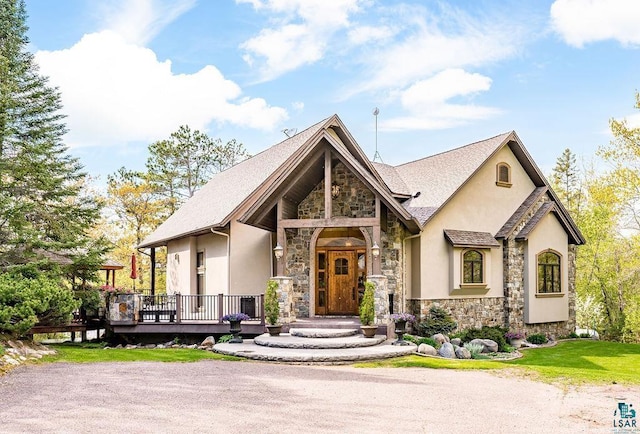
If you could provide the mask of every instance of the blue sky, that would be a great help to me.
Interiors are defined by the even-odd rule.
[[[544,173],[548,173],[565,147],[590,160],[599,146],[609,143],[608,120],[614,117],[640,126],[639,112],[634,109],[634,93],[640,86],[640,3],[635,0],[478,1],[264,0],[107,0],[26,0],[31,48],[42,71],[61,91],[69,132],[64,140],[99,184],[118,168],[143,169],[149,143],[166,138],[183,123],[226,141],[235,138],[254,154],[286,138],[282,129],[303,129],[336,112],[371,159],[375,150],[375,118],[371,111],[378,106],[378,149],[385,164],[400,164],[515,129]]]

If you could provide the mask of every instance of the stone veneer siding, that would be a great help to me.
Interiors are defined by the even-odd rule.
[[[310,279],[315,279],[315,270],[310,270],[310,240],[316,228],[286,229],[286,261],[285,274],[292,279],[293,288],[292,292],[293,308],[297,317],[310,317]],[[402,241],[406,235],[406,229],[392,212],[383,207],[387,214],[387,231],[381,231],[381,255],[377,260],[381,260],[381,272],[387,279],[387,306],[389,293],[394,294],[394,312],[405,311],[402,305],[403,297],[401,291],[403,285],[402,260]],[[332,169],[333,182],[340,187],[340,194],[332,202],[332,217],[351,217],[358,218],[375,216],[375,195],[353,174],[341,163],[337,163]],[[298,206],[298,219],[324,218],[324,181],[321,181]],[[372,236],[371,228],[367,228],[369,235]]]
[[[525,249],[526,241],[521,241],[514,239],[517,235],[542,205],[550,200],[546,194],[538,201],[513,230],[511,236],[503,241],[503,255],[504,297],[489,298],[429,299],[413,299],[408,301],[408,310],[419,318],[424,319],[429,313],[429,308],[433,305],[438,306],[449,312],[458,324],[458,330],[469,328],[479,328],[484,325],[491,326],[499,325],[513,331],[522,331],[527,334],[535,334],[540,333],[554,337],[566,336],[575,330],[576,270],[576,245],[569,245],[567,262],[568,270],[568,286],[567,290],[569,315],[569,321],[531,324],[524,324],[525,287],[524,283]]]
[[[447,299],[435,299],[431,300],[423,299],[415,299],[409,300],[409,310],[418,318],[424,319],[428,316],[430,307],[434,305],[439,307],[450,313],[452,317],[458,324],[458,330],[469,328],[480,328],[484,325],[491,326],[504,326],[503,317],[504,297],[494,297],[492,298],[469,298]]]

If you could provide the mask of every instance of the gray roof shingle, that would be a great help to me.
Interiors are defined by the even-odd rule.
[[[466,247],[489,248],[496,248],[500,247],[500,243],[488,232],[479,232],[447,229],[446,229],[444,231],[445,237],[449,243],[456,247]]]
[[[198,191],[139,245],[140,248],[158,246],[169,240],[226,224],[226,220],[241,203],[246,199],[296,151],[312,136],[324,126],[327,118],[309,128],[222,172],[215,174],[211,179],[202,189]]]

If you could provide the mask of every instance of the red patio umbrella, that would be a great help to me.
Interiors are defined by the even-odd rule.
[[[135,281],[137,278],[137,262],[136,257],[134,253],[132,253],[131,260],[131,271],[130,278],[133,279],[133,288],[135,291]]]

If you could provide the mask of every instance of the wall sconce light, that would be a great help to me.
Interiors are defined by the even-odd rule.
[[[339,185],[335,183],[333,183],[331,187],[331,195],[333,199],[335,199],[340,195],[341,189]]]
[[[179,255],[180,254],[176,253],[174,255],[174,260],[179,263]]]
[[[377,242],[374,241],[373,245],[371,248],[371,252],[374,258],[377,258],[380,254],[380,248],[377,243]]]
[[[284,249],[283,248],[279,243],[277,243],[273,250],[275,258],[278,260],[279,260],[282,258]]]

